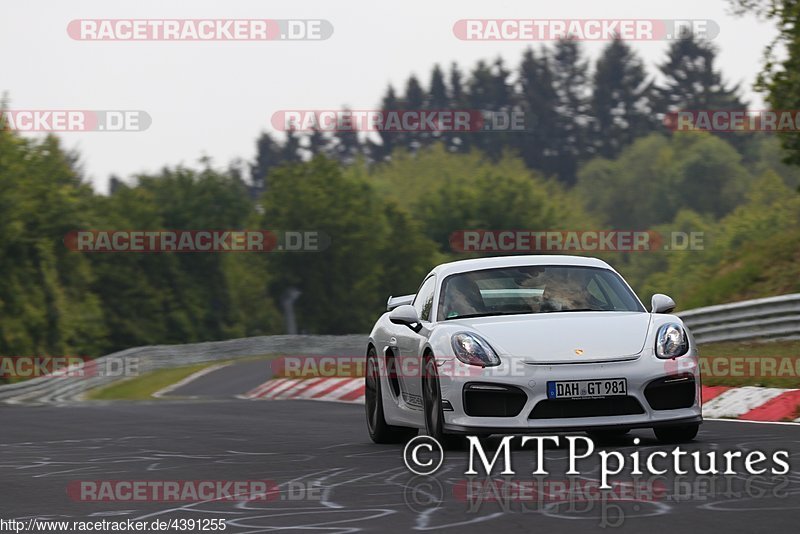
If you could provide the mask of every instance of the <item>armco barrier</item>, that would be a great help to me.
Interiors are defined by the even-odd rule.
[[[691,331],[697,343],[702,343],[756,339],[800,339],[800,293],[778,296],[699,308],[677,313]]]
[[[294,335],[275,336],[266,336],[180,345],[164,345],[137,347],[110,354],[97,359],[114,358],[121,359],[136,358],[139,374],[161,368],[174,367],[265,354],[296,355],[342,355],[351,356],[365,353],[367,335],[328,336]],[[86,377],[64,376],[45,376],[14,384],[0,386],[0,402],[11,403],[54,403],[74,401],[87,390],[110,383],[120,378],[98,376]]]

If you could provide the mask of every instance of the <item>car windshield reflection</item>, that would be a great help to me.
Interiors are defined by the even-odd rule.
[[[632,292],[616,273],[606,269],[578,266],[537,266],[493,269],[451,275],[443,282],[439,305],[439,317],[445,320],[491,316],[572,312],[645,311]]]

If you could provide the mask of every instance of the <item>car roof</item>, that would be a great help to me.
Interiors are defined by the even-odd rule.
[[[602,260],[591,257],[564,255],[519,255],[517,256],[510,256],[488,257],[455,261],[438,265],[429,274],[435,274],[441,279],[452,274],[497,268],[521,266],[554,265],[594,267],[615,271],[612,267]]]

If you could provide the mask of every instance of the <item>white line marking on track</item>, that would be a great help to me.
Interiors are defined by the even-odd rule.
[[[207,367],[198,371],[179,381],[152,394],[152,397],[157,398],[161,398],[175,390],[186,385],[195,380],[205,375],[230,365],[233,363],[226,363],[224,364],[218,364]]]
[[[798,426],[800,419],[796,420],[798,422],[778,421],[757,421],[737,419],[720,418],[716,418],[704,417],[704,421],[709,421],[730,422],[741,423],[762,424],[781,425],[785,425]]]

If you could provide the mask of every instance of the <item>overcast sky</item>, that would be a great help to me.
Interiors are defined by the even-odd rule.
[[[408,0],[401,2],[338,0],[4,0],[0,20],[0,40],[3,62],[0,91],[8,94],[11,109],[144,109],[154,120],[147,131],[136,133],[62,133],[65,146],[79,150],[84,170],[99,191],[105,191],[111,173],[126,178],[138,172],[155,172],[166,164],[196,166],[198,158],[209,156],[218,167],[236,158],[252,159],[258,132],[270,129],[270,116],[279,109],[374,108],[390,82],[399,87],[412,72],[420,76],[426,85],[433,63],[447,65],[456,60],[465,71],[479,59],[504,58],[508,66],[516,66],[526,43],[461,41],[453,37],[453,22],[465,18],[575,19],[582,18],[714,19],[722,30],[714,41],[720,50],[718,64],[729,82],[740,82],[753,109],[763,102],[751,89],[760,66],[763,49],[777,34],[773,24],[756,20],[754,16],[734,17],[726,0],[672,0],[668,2],[572,0],[543,1],[531,0]],[[71,40],[66,31],[68,21],[81,18],[196,18],[328,19],[334,26],[333,36],[324,42],[96,42]],[[633,47],[651,67],[665,57],[667,42],[632,42]],[[603,44],[586,42],[585,49],[593,58]]]

